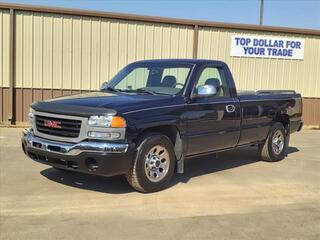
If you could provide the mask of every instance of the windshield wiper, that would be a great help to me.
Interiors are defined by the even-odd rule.
[[[126,92],[131,93],[129,92],[141,93],[145,93],[151,95],[159,95],[157,94],[164,95],[170,95],[170,96],[173,94],[161,93],[157,92],[143,88],[133,89],[116,89],[112,87],[107,87],[102,90],[106,91],[104,90],[108,91],[119,92]]]
[[[108,87],[110,86],[107,87],[101,90],[103,90],[103,91],[107,90],[108,91],[119,92],[119,90],[112,87]]]
[[[166,93],[160,92],[158,92],[142,88],[137,89],[135,90],[139,92],[148,93],[154,95],[166,95],[173,96],[173,94]]]
[[[121,92],[130,92],[145,93],[151,95],[156,95],[157,93],[153,91],[142,88],[138,88],[140,89],[129,89],[121,90]]]
[[[152,95],[156,95],[157,93],[151,90],[149,90],[142,88],[138,88],[140,89],[136,89],[135,91],[143,93],[146,93]]]

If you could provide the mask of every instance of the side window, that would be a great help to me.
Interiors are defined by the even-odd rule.
[[[208,85],[212,85],[216,88],[217,92],[218,93],[214,96],[217,97],[226,97],[230,96],[229,91],[229,90],[223,70],[217,67],[207,67],[202,70],[202,71],[195,88],[195,92],[201,86]]]

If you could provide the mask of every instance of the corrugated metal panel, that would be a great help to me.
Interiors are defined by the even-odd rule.
[[[236,31],[213,28],[199,28],[198,58],[215,59],[225,61],[230,67],[236,82],[238,89],[243,90],[274,89],[290,89],[298,91],[305,97],[320,97],[320,45],[320,37],[314,36],[308,36],[288,34],[265,33],[250,31]],[[273,36],[290,37],[305,38],[305,43],[304,60],[293,60],[258,58],[230,57],[231,38],[232,34],[245,34],[252,35],[257,34],[261,36]]]
[[[11,116],[10,95],[10,89],[8,88],[4,88],[0,87],[0,107],[1,105],[0,114],[0,122],[8,122],[8,118]]]
[[[9,33],[10,19],[10,15],[9,11],[0,9],[0,87],[9,87],[9,39],[10,35]]]
[[[320,127],[320,110],[319,112],[320,106],[320,99],[318,98],[304,98],[303,101],[303,114],[302,119],[305,125],[312,125]]]
[[[109,79],[128,63],[140,59],[165,58],[192,58],[193,27],[164,24],[156,24],[105,19],[103,18],[74,16],[54,14],[45,14],[29,12],[16,12],[16,75],[15,87],[22,88],[76,89],[89,90],[98,90],[101,83]]]
[[[63,90],[41,89],[19,88],[14,88],[14,98],[15,98],[14,102],[15,104],[14,108],[15,110],[16,122],[20,123],[21,122],[28,122],[28,117],[29,107],[32,102],[49,99],[56,97],[70,95],[84,93],[88,91],[72,90]],[[11,115],[10,96],[10,88],[4,88],[0,87],[0,106],[3,106],[0,110],[0,122],[3,123],[3,122],[8,123],[8,119]]]
[[[74,15],[25,11],[16,11],[15,24],[15,60],[14,67],[15,71],[14,108],[16,112],[18,122],[27,120],[27,113],[29,105],[33,101],[78,93],[88,90],[97,90],[101,83],[109,79],[121,68],[128,63],[141,59],[164,58],[191,58],[193,54],[194,33],[193,26],[189,25],[177,25],[166,22],[143,22],[136,19],[127,20],[111,19],[101,16],[83,17],[78,14]],[[230,26],[226,29],[213,27],[213,25],[199,25],[198,58],[219,59],[227,62],[232,70],[239,89],[295,89],[306,97],[320,97],[320,37],[315,35],[306,35],[274,33],[248,30],[233,30]],[[305,42],[305,57],[303,61],[295,60],[261,59],[230,57],[230,42],[232,34],[252,34],[304,38]],[[11,115],[11,95],[8,88],[9,84],[9,27],[10,15],[8,10],[0,10],[0,121],[6,121]],[[304,98],[304,121],[308,124],[319,125],[319,99]],[[167,73],[178,77],[185,77],[186,72],[182,71],[174,72]],[[146,73],[136,73],[142,76]]]

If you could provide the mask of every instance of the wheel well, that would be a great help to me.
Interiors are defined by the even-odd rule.
[[[176,157],[177,160],[181,159],[183,152],[183,145],[180,133],[177,127],[176,126],[168,125],[161,125],[163,126],[152,127],[145,129],[139,134],[135,140],[136,143],[140,141],[143,136],[144,135],[148,133],[160,133],[166,135],[171,141],[174,147],[174,149]]]
[[[286,130],[290,130],[287,128],[291,127],[289,126],[290,124],[290,120],[288,115],[286,114],[282,114],[280,115],[275,119],[277,122],[281,122]]]
[[[180,137],[179,129],[178,131],[177,127],[168,125],[164,125],[162,126],[152,127],[145,129],[138,135],[137,139],[140,139],[142,135],[143,135],[147,133],[160,133],[165,135],[170,139],[173,144],[175,144],[177,136],[177,132],[178,133]]]

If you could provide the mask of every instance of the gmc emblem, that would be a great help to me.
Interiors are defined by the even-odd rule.
[[[60,130],[61,126],[61,122],[50,120],[44,120],[44,125],[45,127],[54,128],[59,128]]]

